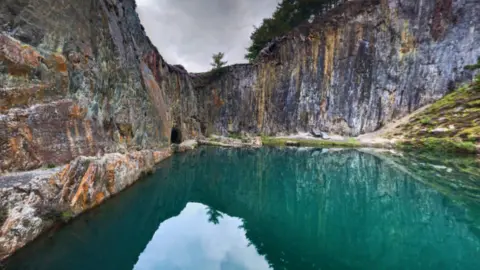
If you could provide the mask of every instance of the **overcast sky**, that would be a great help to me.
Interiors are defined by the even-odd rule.
[[[258,26],[263,18],[271,16],[279,0],[137,0],[137,11],[149,37],[169,64],[181,64],[190,72],[200,72],[209,70],[212,54],[218,52],[224,52],[228,64],[246,62],[244,56],[250,43],[250,35],[253,30],[253,25]]]

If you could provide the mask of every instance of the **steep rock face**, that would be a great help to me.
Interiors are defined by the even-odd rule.
[[[245,131],[268,134],[289,133],[317,128],[322,130],[351,135],[374,131],[393,119],[406,114],[443,96],[460,81],[471,78],[472,74],[462,68],[466,65],[474,63],[480,54],[480,0],[431,0],[427,1],[407,0],[368,0],[348,2],[331,11],[322,18],[318,17],[310,24],[305,24],[265,49],[263,54],[255,65],[237,65],[225,68],[222,72],[193,75],[200,114],[213,132],[222,133],[229,131]]]
[[[61,5],[52,0],[3,0],[0,9],[0,155],[0,172],[34,169],[44,164],[63,164],[80,155],[90,156],[110,152],[145,149],[158,149],[168,144],[172,125],[176,122],[189,123],[190,119],[171,119],[170,110],[176,110],[174,104],[168,103],[164,88],[175,87],[168,94],[189,97],[193,92],[181,92],[179,87],[188,88],[190,84],[186,71],[165,63],[145,34],[136,13],[134,0],[111,0],[63,1]],[[197,109],[194,105],[183,107],[193,113]],[[187,138],[191,132],[184,132]]]
[[[158,149],[168,144],[172,128],[177,129],[182,140],[208,134],[246,131],[252,133],[274,134],[304,131],[314,128],[349,135],[355,135],[375,130],[393,119],[441,97],[459,81],[467,79],[472,75],[462,69],[464,65],[474,63],[480,52],[479,15],[479,0],[438,0],[434,1],[394,0],[351,1],[304,25],[271,45],[255,63],[230,66],[216,72],[189,74],[180,66],[168,65],[147,38],[136,13],[134,0],[68,1],[57,7],[51,0],[6,0],[0,11],[0,172],[29,170],[48,164],[64,164],[78,156],[146,149]]]

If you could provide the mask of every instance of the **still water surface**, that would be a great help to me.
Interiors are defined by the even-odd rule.
[[[113,270],[126,269],[146,270],[157,269],[375,269],[476,269],[480,269],[480,241],[479,206],[474,199],[474,191],[463,196],[462,185],[456,184],[454,197],[447,191],[449,184],[440,183],[440,174],[429,173],[418,176],[407,168],[399,169],[386,159],[354,150],[339,151],[282,149],[265,148],[261,150],[202,148],[197,151],[174,156],[161,164],[156,173],[97,208],[80,217],[53,234],[42,237],[13,256],[6,263],[6,269],[68,269],[72,270],[89,269]],[[471,183],[479,179],[449,171],[456,183]]]

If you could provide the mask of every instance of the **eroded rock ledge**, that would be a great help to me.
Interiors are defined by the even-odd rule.
[[[113,153],[98,157],[78,157],[67,165],[57,168],[10,174],[0,177],[0,259],[7,256],[59,222],[66,221],[87,210],[100,204],[106,199],[116,194],[132,184],[142,176],[153,171],[155,165],[172,154],[171,148],[160,151],[150,151],[146,150],[133,152],[125,154]]]

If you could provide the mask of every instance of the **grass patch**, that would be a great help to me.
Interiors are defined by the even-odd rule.
[[[426,112],[429,113],[435,113],[444,110],[456,107],[457,106],[464,104],[462,101],[469,98],[471,94],[469,90],[470,90],[470,86],[471,85],[465,84],[455,91],[447,95],[433,104],[428,108]]]
[[[424,125],[426,125],[430,124],[432,120],[431,119],[430,117],[425,117],[423,118],[419,121],[419,122]]]
[[[475,141],[480,140],[480,126],[475,126],[473,127],[464,129],[457,135],[463,139],[474,142]]]
[[[476,153],[476,147],[475,143],[480,143],[480,75],[475,77],[474,81],[463,85],[456,90],[437,101],[410,121],[410,123],[401,126],[402,134],[409,140],[400,144],[400,148],[433,152],[452,153]],[[432,130],[437,127],[442,128],[449,128],[448,132],[438,132],[432,135]]]
[[[234,132],[228,134],[228,138],[236,139],[240,139],[239,140],[243,139],[242,135],[239,133],[232,133]]]
[[[304,147],[317,147],[321,148],[328,147],[349,148],[356,147],[360,147],[361,145],[355,138],[351,138],[346,141],[338,141],[311,139],[304,139],[284,138],[270,137],[266,136],[262,136],[262,144],[266,146],[285,146],[287,141],[295,142],[299,143],[299,146]]]
[[[63,222],[67,222],[71,220],[71,219],[75,217],[75,216],[74,212],[70,210],[66,210],[61,213],[61,219]]]
[[[476,154],[476,146],[473,142],[458,141],[451,138],[442,138],[428,137],[415,140],[404,142],[398,144],[399,148],[410,151],[430,152],[449,153],[455,153]]]

